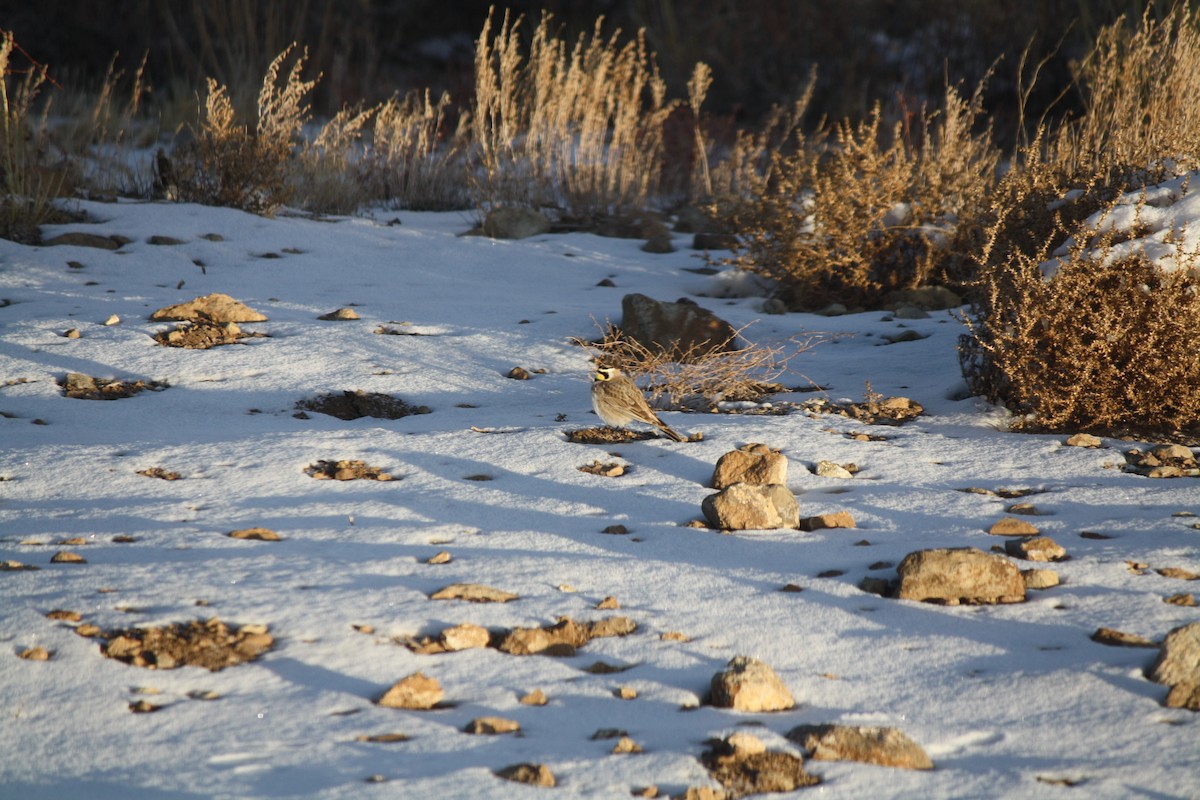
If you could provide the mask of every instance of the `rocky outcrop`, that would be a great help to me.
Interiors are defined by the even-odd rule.
[[[623,337],[635,341],[650,350],[665,352],[681,358],[696,357],[710,353],[736,350],[736,332],[732,325],[690,301],[660,302],[642,294],[628,294],[622,300],[622,321],[620,327]]]

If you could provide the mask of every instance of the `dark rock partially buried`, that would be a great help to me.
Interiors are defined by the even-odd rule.
[[[265,625],[247,624],[233,630],[218,618],[177,623],[155,628],[138,628],[108,631],[101,634],[106,641],[100,648],[103,655],[136,666],[157,669],[171,669],[183,666],[198,666],[214,671],[254,660],[273,646],[274,641]]]
[[[818,784],[821,779],[803,770],[803,759],[793,754],[780,751],[767,751],[761,741],[749,734],[739,733],[722,740],[709,741],[710,749],[703,754],[700,760],[714,779],[721,783],[730,799],[771,792],[788,792]]]
[[[295,408],[330,415],[346,421],[367,417],[386,419],[398,419],[409,415],[430,413],[431,409],[426,406],[413,406],[400,399],[384,393],[372,393],[359,390],[347,391],[339,393],[330,393],[311,399],[297,401]]]
[[[666,352],[685,360],[702,356],[712,352],[725,352],[737,350],[737,332],[729,323],[707,310],[691,302],[660,302],[642,294],[629,294],[622,298],[622,320],[620,328],[623,336],[637,342],[649,350]]]

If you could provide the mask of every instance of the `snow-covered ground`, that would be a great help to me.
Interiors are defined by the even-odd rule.
[[[1120,471],[1129,442],[1106,440],[1100,450],[1064,446],[1064,436],[1007,433],[1004,413],[964,395],[954,344],[963,327],[949,311],[902,322],[879,312],[833,317],[761,314],[762,298],[717,298],[717,280],[687,270],[705,265],[681,236],[675,254],[646,255],[636,242],[571,233],[511,242],[458,236],[472,224],[466,215],[390,212],[326,222],[165,203],[81,204],[94,221],[47,229],[123,235],[133,241],[116,250],[0,244],[0,388],[0,558],[41,568],[0,574],[0,798],[48,799],[628,797],[633,789],[655,784],[662,795],[712,783],[698,759],[706,739],[747,726],[771,748],[800,752],[782,735],[800,723],[897,726],[926,749],[936,769],[915,772],[848,762],[808,762],[823,783],[795,794],[827,797],[1200,797],[1200,716],[1162,706],[1167,690],[1142,675],[1157,651],[1099,645],[1088,638],[1101,625],[1159,640],[1169,629],[1198,619],[1197,609],[1163,602],[1198,585],[1156,574],[1158,567],[1200,568],[1200,484],[1194,479],[1156,480]],[[588,355],[567,339],[596,335],[593,319],[619,319],[621,296],[635,291],[666,301],[688,295],[767,345],[807,332],[847,333],[796,358],[784,384],[827,386],[831,399],[861,399],[865,388],[920,401],[927,415],[900,427],[870,426],[838,416],[665,414],[669,425],[704,437],[682,445],[661,438],[608,448],[568,443],[564,431],[600,424],[590,410]],[[905,554],[924,548],[1003,545],[986,531],[1013,502],[1031,502],[1042,515],[1027,518],[1068,550],[1059,585],[1014,605],[949,607],[883,598],[857,588],[864,576],[890,577]],[[716,459],[750,441],[783,449],[803,516],[848,510],[858,529],[729,533],[693,528]],[[102,657],[97,643],[46,614],[70,609],[104,630],[210,618],[269,626],[277,644],[259,660],[213,673],[196,667],[153,671]],[[470,621],[496,630],[620,614],[638,623],[632,636],[595,639],[573,657],[511,656],[490,648],[420,656],[395,641]],[[243,328],[270,336],[199,352],[156,345],[152,310],[213,292],[227,293],[270,317]],[[798,699],[794,711],[753,715],[702,705],[712,675],[741,653],[770,664]],[[390,394],[432,411],[396,420],[294,417],[296,401],[353,389]],[[170,383],[167,389],[109,402],[65,398],[57,382],[69,373]],[[445,707],[423,712],[383,708],[372,702],[396,681],[419,670],[442,683]],[[315,481],[304,469],[319,460],[362,459],[399,480]],[[478,582],[520,595],[505,605],[430,600],[428,594],[454,582]],[[559,780],[555,790],[504,782],[492,772],[518,762],[546,763]],[[519,721],[519,735],[468,735],[463,726],[488,714]],[[594,732],[623,729],[645,752],[618,756]],[[820,460],[859,465],[853,479],[819,478],[809,470]],[[626,476],[607,479],[577,469],[597,459],[632,465]],[[227,532],[258,525],[278,531],[280,542],[231,540]],[[319,321],[318,315],[351,304],[361,321]],[[1020,501],[962,489],[1030,489]],[[629,668],[615,675],[586,672],[597,660]],[[154,466],[181,474],[174,482],[137,474]],[[77,552],[87,563],[50,563],[57,550]],[[408,741],[360,742],[359,736],[398,732]],[[47,662],[17,658],[38,645],[53,653]],[[548,696],[545,707],[518,703],[533,688]],[[887,345],[884,336],[908,330],[926,337]],[[527,382],[505,377],[517,365],[536,372]],[[139,698],[163,707],[155,713],[131,713]],[[377,335],[380,324],[427,336]],[[155,234],[184,240],[173,247],[147,243]],[[622,685],[639,693],[632,701],[613,696]],[[611,595],[621,609],[596,610]],[[443,549],[450,563],[425,563]],[[621,523],[627,536],[600,532]]]

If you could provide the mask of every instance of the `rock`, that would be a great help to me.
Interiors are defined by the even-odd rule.
[[[675,252],[670,232],[659,232],[649,237],[640,249],[644,252],[655,254],[666,254]]]
[[[632,700],[637,699],[638,693],[635,688],[628,686],[622,686],[614,690],[614,696],[619,699],[626,700]]]
[[[86,559],[78,554],[70,551],[58,551],[51,557],[50,562],[55,563],[86,564]]]
[[[490,632],[481,626],[468,623],[463,623],[443,630],[439,636],[439,640],[446,651],[458,651],[486,647],[490,640]]]
[[[70,328],[65,331],[62,335],[66,338],[71,339],[77,339],[81,338],[81,332],[76,328]]]
[[[846,760],[907,769],[928,770],[933,768],[933,763],[923,749],[898,729],[885,727],[863,727],[828,724],[798,726],[787,733],[787,738],[795,742],[808,751],[813,760]]]
[[[539,689],[534,689],[523,696],[519,699],[519,703],[523,705],[536,706],[543,706],[548,703],[548,699],[543,690]]]
[[[1087,448],[1098,448],[1102,446],[1102,440],[1098,437],[1085,433],[1079,433],[1071,436],[1064,442],[1067,446]]]
[[[185,244],[184,240],[169,236],[163,235],[152,235],[146,239],[148,244],[159,246],[175,246]]]
[[[1186,446],[1175,444],[1165,444],[1157,446],[1151,450],[1151,454],[1156,458],[1163,462],[1184,462],[1180,465],[1188,465],[1187,462],[1191,462],[1190,466],[1194,466],[1196,462],[1194,454],[1192,450]]]
[[[844,467],[835,463],[826,460],[818,461],[815,472],[818,477],[845,479],[849,479],[853,477],[853,473]]]
[[[635,754],[643,752],[643,748],[635,741],[627,736],[622,736],[618,738],[610,752],[613,754]]]
[[[749,733],[743,732],[736,732],[726,737],[724,741],[734,754],[742,757],[766,752],[767,748],[760,738]]]
[[[268,320],[266,316],[250,308],[226,294],[215,293],[199,297],[187,302],[165,307],[154,312],[149,318],[153,321],[169,320],[188,321],[205,321],[217,323],[227,323],[260,322]]]
[[[496,239],[517,240],[549,232],[551,228],[549,220],[539,211],[526,207],[499,207],[489,211],[482,224],[482,231],[485,236]]]
[[[499,777],[509,781],[522,783],[545,787],[553,787],[557,785],[555,777],[545,764],[521,763],[508,766],[494,773]]]
[[[613,596],[607,596],[597,603],[596,608],[598,610],[612,610],[619,609],[620,605],[618,599]]]
[[[319,316],[318,319],[324,321],[352,321],[361,319],[360,315],[353,309],[348,307],[343,307]]]
[[[1165,637],[1158,656],[1148,675],[1152,681],[1172,687],[1166,701],[1168,707],[1184,708],[1200,712],[1200,621],[1172,629]]]
[[[726,669],[714,675],[711,680],[712,702],[713,706],[751,712],[761,712],[786,710],[795,707],[795,701],[791,693],[771,668],[760,660],[745,656],[736,656],[728,662]]]
[[[230,531],[227,535],[231,538],[249,540],[272,541],[281,541],[279,534],[269,529],[258,527]]]
[[[480,584],[468,583],[457,583],[445,587],[430,595],[430,599],[435,600],[457,599],[472,602],[509,602],[520,598],[517,595]]]
[[[788,459],[777,450],[774,450],[763,444],[751,443],[742,446],[736,450],[725,453],[717,461],[711,481],[711,488],[721,490],[738,483],[754,485],[786,484]]]
[[[883,578],[869,576],[864,578],[859,582],[858,587],[864,592],[884,597],[890,594],[892,587],[891,582]]]
[[[1040,536],[1015,540],[1005,541],[1005,550],[1009,555],[1031,561],[1042,562],[1060,561],[1066,559],[1066,549],[1049,537]]]
[[[622,298],[622,320],[620,328],[623,337],[637,342],[649,350],[668,353],[685,360],[715,352],[726,352],[736,350],[736,331],[730,324],[709,311],[689,302],[660,302],[642,294],[628,294]]]
[[[1054,570],[1040,569],[1026,569],[1021,571],[1021,575],[1027,590],[1043,590],[1059,585],[1060,581],[1058,573]]]
[[[800,530],[811,531],[823,529],[853,529],[857,527],[854,519],[850,512],[841,511],[803,518],[800,522]]]
[[[830,304],[819,310],[814,311],[815,314],[828,317],[841,316],[850,312],[844,304],[835,302]]]
[[[1186,607],[1195,607],[1197,602],[1191,593],[1179,593],[1164,598],[1164,603]]]
[[[44,648],[37,646],[23,649],[19,654],[20,659],[32,661],[48,661],[51,657],[51,653]]]
[[[926,319],[930,318],[929,313],[925,310],[918,306],[912,305],[901,305],[896,307],[892,315],[894,319],[907,320],[922,319]]]
[[[559,638],[544,628],[518,628],[512,630],[502,638],[497,646],[499,651],[513,655],[548,655],[562,657],[574,656],[576,649],[574,645]]]
[[[400,680],[375,701],[379,706],[412,710],[427,710],[435,707],[444,698],[444,692],[438,680],[426,676],[420,671]]]
[[[466,733],[478,735],[495,735],[520,731],[520,724],[514,720],[493,716],[475,718],[463,729]]]
[[[1161,576],[1168,578],[1189,581],[1200,579],[1200,575],[1184,568],[1176,567],[1165,567],[1156,569],[1155,572]]]
[[[693,238],[692,249],[699,250],[733,250],[739,246],[739,241],[736,235],[725,233],[703,231],[695,233]]]
[[[515,366],[504,376],[508,378],[516,380],[530,380],[532,376],[530,372],[521,366]]]
[[[83,232],[68,232],[42,242],[42,246],[75,246],[88,247],[109,250],[117,250],[122,245],[122,241],[112,237]]]
[[[784,528],[797,529],[800,521],[798,502],[784,484],[774,484],[758,486],[739,482],[703,499],[701,509],[710,527],[719,530],[768,530]]]
[[[762,309],[763,313],[771,315],[785,315],[788,311],[787,304],[777,298],[769,298],[763,302]]]
[[[1100,627],[1089,637],[1092,641],[1109,646],[1153,648],[1157,646],[1154,642],[1140,635],[1128,633],[1105,627]]]
[[[924,286],[911,289],[893,291],[886,295],[883,301],[883,307],[891,309],[897,309],[904,306],[911,306],[926,310],[943,310],[955,308],[962,305],[963,301],[958,294],[942,286]]]
[[[115,326],[121,324],[121,318],[115,314],[111,314],[103,323],[104,326]]]
[[[992,535],[1007,536],[1037,536],[1040,532],[1036,527],[1027,521],[1009,517],[1006,517],[996,522],[989,528],[987,532]]]
[[[440,551],[426,560],[425,563],[431,565],[439,565],[449,563],[452,561],[452,555],[447,551]]]
[[[1008,558],[971,548],[918,550],[907,555],[896,568],[901,580],[895,597],[902,599],[937,602],[953,605],[960,603],[1003,603],[1020,602],[1025,599],[1025,584],[1017,567]]]

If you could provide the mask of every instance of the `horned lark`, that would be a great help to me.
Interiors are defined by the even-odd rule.
[[[594,373],[591,391],[593,409],[603,422],[608,426],[623,427],[634,420],[652,425],[677,442],[683,442],[687,440],[660,420],[658,416],[650,409],[641,390],[617,368],[609,367],[601,367]]]

